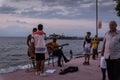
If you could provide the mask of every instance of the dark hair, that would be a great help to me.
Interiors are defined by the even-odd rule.
[[[96,34],[95,37],[98,37]]]
[[[37,30],[37,28],[33,28],[33,32],[36,32]]]
[[[87,34],[91,35],[91,32],[87,32]]]
[[[43,25],[41,24],[38,25],[38,30],[42,30],[43,29]]]
[[[57,38],[53,38],[53,42],[56,42]]]

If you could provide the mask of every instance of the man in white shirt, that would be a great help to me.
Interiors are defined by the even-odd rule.
[[[109,29],[110,29],[105,35],[104,39],[103,44],[102,54],[101,55],[105,57],[107,65],[108,76],[109,80],[120,80],[120,31],[118,30],[117,29],[117,23],[114,21],[110,21],[109,25]]]
[[[35,47],[36,61],[37,74],[41,76],[44,76],[45,75],[44,70],[45,54],[46,52],[47,54],[46,43],[45,42],[46,34],[43,30],[43,26],[44,25],[40,24],[38,26],[38,31],[35,32],[33,36],[34,40],[33,39]]]

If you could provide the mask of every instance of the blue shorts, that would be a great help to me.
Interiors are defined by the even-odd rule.
[[[91,53],[91,48],[84,48],[84,54],[90,55]]]

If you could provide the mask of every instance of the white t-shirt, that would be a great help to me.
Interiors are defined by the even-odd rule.
[[[107,67],[106,62],[104,57],[102,56],[100,59],[100,67],[106,69]]]
[[[35,34],[33,35],[34,39],[35,51],[35,53],[47,53],[47,51],[46,44],[44,38],[45,40],[45,34]]]
[[[85,48],[90,48],[91,44],[92,43],[86,43],[85,46]]]

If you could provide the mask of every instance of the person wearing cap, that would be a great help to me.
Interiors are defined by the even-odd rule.
[[[56,41],[57,41],[57,38],[55,37],[53,37],[53,41],[48,43],[48,44],[45,45],[50,49],[48,51],[52,53],[52,55],[57,56],[58,57],[58,61],[57,64],[58,62],[58,67],[62,67],[61,62],[61,58],[62,56],[65,62],[69,62],[69,61],[65,56],[63,53],[62,48],[57,47],[60,46]]]

